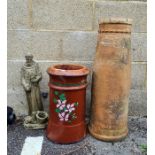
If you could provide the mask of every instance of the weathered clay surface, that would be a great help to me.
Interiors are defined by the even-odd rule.
[[[86,103],[86,97],[87,77],[89,70],[85,66],[74,64],[58,64],[56,65],[50,66],[47,71],[49,75],[49,83],[48,83],[50,91],[50,104],[49,109],[50,113],[47,130],[47,137],[54,142],[64,144],[71,143],[79,141],[85,137],[86,133],[85,111]]]
[[[92,98],[91,117],[89,129],[90,133],[97,138],[104,140],[111,141],[115,141],[119,139],[123,138],[127,135],[128,131],[127,124],[128,108],[128,104],[129,94],[131,82],[131,53],[130,55],[131,43],[130,39],[131,33],[131,23],[127,20],[114,19],[108,21],[109,23],[106,21],[100,23],[99,26],[98,42],[97,45],[93,70],[92,93]]]

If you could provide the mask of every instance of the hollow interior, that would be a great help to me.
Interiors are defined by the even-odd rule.
[[[78,70],[84,68],[82,66],[72,65],[56,65],[55,67],[56,69],[67,70]]]
[[[45,114],[44,113],[40,113],[37,115],[41,118],[45,118]]]

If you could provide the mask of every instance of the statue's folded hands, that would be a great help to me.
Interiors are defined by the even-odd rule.
[[[31,90],[31,86],[29,85],[25,85],[24,88],[26,92],[30,92]]]
[[[31,82],[36,83],[34,82],[39,82],[41,78],[41,76],[36,76],[32,78],[31,81]]]

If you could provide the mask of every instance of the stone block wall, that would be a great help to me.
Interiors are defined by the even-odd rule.
[[[26,98],[20,80],[20,71],[21,67],[25,61],[24,55],[28,52],[33,54],[35,59],[39,64],[43,74],[43,79],[40,84],[42,92],[48,92],[48,76],[46,72],[47,69],[50,65],[58,63],[74,63],[86,65],[91,69],[96,49],[96,45],[98,25],[98,19],[108,17],[118,17],[133,18],[132,47],[131,51],[132,57],[132,82],[129,107],[129,115],[143,116],[146,115],[146,109],[147,105],[146,84],[147,54],[147,31],[146,18],[147,2],[144,0],[139,0],[135,1],[131,0],[8,0],[8,51],[7,55],[8,61],[8,73],[7,77],[8,83],[8,104],[14,108],[17,115],[27,114],[27,107]],[[89,81],[89,85],[87,91],[87,115],[89,115],[89,110],[91,98],[91,94],[90,90],[91,86],[91,75],[88,77]],[[48,99],[43,99],[44,106],[45,106],[47,110],[49,102]]]

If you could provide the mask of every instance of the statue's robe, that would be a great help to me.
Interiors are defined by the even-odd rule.
[[[30,66],[27,66],[25,63],[21,70],[22,84],[25,90],[28,104],[28,109],[29,109],[28,111],[29,115],[32,115],[32,112],[41,111],[43,111],[43,104],[42,104],[40,91],[39,82],[42,78],[42,75],[38,65],[36,62],[32,62],[34,63]]]

